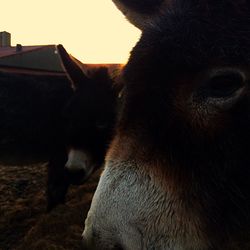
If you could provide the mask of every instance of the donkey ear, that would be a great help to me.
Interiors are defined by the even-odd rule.
[[[83,70],[83,65],[76,59],[72,56],[68,54],[64,47],[60,44],[61,45],[57,45],[57,50],[60,57],[61,63],[64,68],[66,72],[68,77],[70,80],[72,84],[72,88],[75,90],[79,88],[84,85],[89,84],[90,80],[86,75]]]
[[[128,20],[128,21],[134,25],[138,28],[142,30],[146,29],[149,26],[153,26],[154,24],[154,20],[160,15],[161,11],[169,5],[170,0],[112,0],[117,7],[125,16]]]

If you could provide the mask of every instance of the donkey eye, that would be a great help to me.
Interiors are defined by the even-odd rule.
[[[242,88],[244,84],[244,80],[243,76],[239,73],[232,72],[230,73],[226,73],[214,76],[207,82],[206,91],[209,97],[216,98],[221,98],[230,96],[234,94],[238,89]]]

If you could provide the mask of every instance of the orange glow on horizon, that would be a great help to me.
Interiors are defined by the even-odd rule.
[[[29,0],[23,0],[21,1],[4,1],[1,5],[2,12],[0,16],[1,26],[1,31],[6,31],[11,33],[12,37],[12,45],[14,46],[18,43],[25,45],[63,44],[67,51],[84,63],[126,63],[130,51],[140,36],[140,31],[127,22],[121,13],[116,8],[111,0],[74,0],[70,1],[48,0],[39,1]]]

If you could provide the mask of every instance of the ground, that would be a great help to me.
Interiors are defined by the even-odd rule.
[[[65,250],[76,250],[81,249],[81,234],[84,227],[84,223],[91,201],[94,192],[99,178],[100,171],[95,173],[85,184],[77,187],[71,187],[67,196],[67,201],[65,205],[60,205],[51,212],[47,214],[45,211],[46,203],[45,199],[46,181],[46,164],[38,164],[27,166],[0,166],[0,250]]]

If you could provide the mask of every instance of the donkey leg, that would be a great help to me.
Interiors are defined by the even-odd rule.
[[[48,164],[47,179],[47,211],[51,211],[56,206],[65,202],[65,197],[68,189],[69,183],[66,173],[65,168],[65,164],[67,160],[67,153],[65,149],[63,149],[53,154]]]

